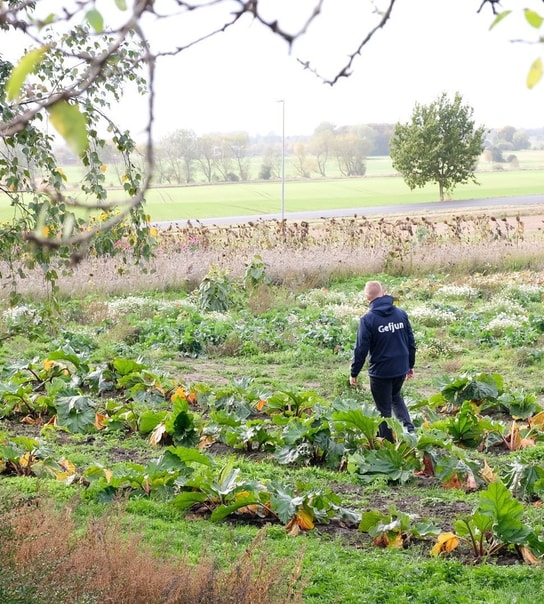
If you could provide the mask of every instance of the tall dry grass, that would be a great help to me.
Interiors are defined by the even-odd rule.
[[[95,603],[110,604],[281,604],[302,602],[301,560],[269,563],[266,557],[265,532],[261,531],[251,546],[242,551],[234,563],[227,567],[204,554],[198,564],[190,563],[183,555],[178,559],[160,557],[135,533],[124,530],[118,517],[89,521],[84,527],[78,526],[67,510],[60,512],[45,504],[19,504],[4,513],[0,533],[0,600],[5,604],[16,602],[23,604],[50,602],[57,604]]]
[[[117,295],[137,291],[194,289],[213,265],[229,272],[234,277],[242,276],[252,257],[259,254],[267,265],[267,271],[273,282],[293,288],[326,287],[332,279],[385,272],[394,275],[423,275],[432,272],[457,273],[526,268],[540,269],[544,262],[542,230],[536,229],[527,234],[524,220],[518,216],[497,218],[489,215],[466,214],[432,218],[414,217],[370,219],[363,217],[324,219],[315,223],[278,221],[260,221],[241,225],[209,227],[199,224],[162,230],[157,234],[157,255],[145,268],[123,263],[115,258],[87,258],[63,274],[59,269],[59,285],[61,294],[68,297],[79,297],[90,294]],[[39,270],[27,271],[24,279],[17,276],[3,281],[0,295],[6,299],[12,286],[23,296],[43,298],[48,295],[48,285]]]

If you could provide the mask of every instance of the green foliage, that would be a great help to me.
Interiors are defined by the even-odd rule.
[[[422,467],[410,435],[406,436],[395,444],[383,440],[380,448],[366,450],[364,449],[350,456],[348,460],[348,471],[356,473],[360,480],[365,483],[373,481],[375,477],[385,477],[389,481],[404,484],[413,478],[414,472]]]
[[[414,522],[415,516],[396,510],[393,506],[388,515],[376,510],[364,512],[358,527],[359,531],[368,533],[373,539],[374,544],[382,547],[395,548],[402,548],[406,546],[412,538],[421,539],[430,536],[437,536],[441,530],[427,521]]]
[[[238,300],[238,293],[236,288],[229,278],[227,272],[216,266],[212,266],[201,282],[196,293],[197,301],[200,308],[205,311],[212,311],[223,312],[227,311],[237,304]]]
[[[476,182],[474,173],[477,161],[483,150],[485,128],[481,126],[477,128],[472,118],[473,109],[462,103],[462,96],[457,92],[452,102],[444,92],[437,100],[427,106],[416,103],[410,123],[397,124],[390,142],[390,152],[394,168],[401,173],[407,185],[412,189],[425,186],[428,182],[435,182],[439,185],[440,200],[444,200],[445,192],[450,192],[458,185],[471,181]]]
[[[544,543],[538,540],[532,531],[523,521],[524,509],[522,504],[514,498],[505,485],[500,482],[493,482],[487,489],[481,493],[478,506],[473,514],[460,518],[455,524],[457,534],[469,542],[475,557],[480,558],[495,554],[502,549],[510,545],[526,545],[533,549],[535,554],[544,554]]]
[[[128,249],[133,251],[137,260],[150,257],[153,250],[148,221],[138,200],[132,203],[141,188],[143,176],[130,157],[135,145],[128,133],[120,131],[106,116],[110,103],[119,100],[127,83],[132,80],[142,92],[145,86],[137,60],[142,48],[129,37],[115,42],[116,52],[110,53],[115,38],[106,34],[90,38],[88,29],[77,25],[63,33],[55,33],[49,27],[41,46],[29,51],[16,66],[0,60],[0,119],[4,126],[2,139],[5,149],[0,160],[0,177],[13,212],[12,219],[0,227],[0,258],[7,263],[6,272],[15,287],[15,275],[25,278],[27,269],[39,268],[43,274],[52,298],[56,299],[59,273],[89,253],[99,255],[123,255],[126,262]],[[86,211],[66,193],[66,177],[55,154],[53,137],[40,127],[46,117],[71,147],[86,170],[80,188],[89,201]],[[123,210],[115,210],[112,203],[102,213],[102,206],[108,195],[104,181],[106,140],[98,133],[105,125],[113,135],[113,142],[123,167],[123,185],[129,198]],[[90,61],[85,69],[83,57]],[[32,16],[32,4],[26,8]],[[75,56],[82,62],[76,67]],[[98,56],[100,61],[90,67]]]
[[[470,401],[478,404],[485,403],[494,402],[503,391],[503,379],[501,375],[496,373],[492,374],[483,373],[476,375],[464,374],[458,377],[442,379],[440,394],[451,406],[458,407],[465,401]]]
[[[252,259],[246,263],[246,268],[243,279],[246,289],[252,289],[260,285],[268,285],[272,281],[266,271],[267,266],[260,255],[254,255]]]

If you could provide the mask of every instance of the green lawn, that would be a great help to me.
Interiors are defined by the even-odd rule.
[[[394,205],[438,201],[438,188],[436,184],[430,184],[421,189],[410,190],[401,177],[392,175],[390,158],[369,158],[367,176],[359,178],[344,178],[297,180],[288,179],[285,183],[284,196],[284,212],[295,212]],[[146,196],[148,212],[152,221],[195,219],[234,216],[277,214],[281,212],[281,181],[251,181],[246,183],[221,183],[209,185],[203,184],[183,186],[163,186],[150,189]],[[520,170],[482,171],[477,173],[478,184],[471,183],[457,186],[453,194],[453,199],[480,199],[494,197],[541,194],[544,177],[543,152],[520,152]],[[0,208],[0,220],[11,220],[12,208],[4,201]],[[123,190],[111,189],[109,197],[113,200],[123,200]],[[490,168],[482,162],[481,170]],[[72,168],[69,180],[76,174]]]

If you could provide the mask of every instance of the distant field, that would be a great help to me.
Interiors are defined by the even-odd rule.
[[[393,175],[390,157],[368,158],[367,167],[367,176],[359,178],[344,178],[296,180],[287,179],[285,183],[285,212],[354,208],[418,203],[438,200],[438,187],[433,184],[411,192],[401,177]],[[152,188],[147,194],[147,210],[153,221],[207,218],[247,215],[278,214],[281,210],[281,184],[278,180],[206,185],[173,186]],[[457,186],[452,199],[475,199],[544,193],[544,151],[525,151],[516,153],[521,169],[497,171],[482,161],[477,174],[479,185],[470,184]],[[9,220],[12,215],[11,208],[0,206],[0,220]],[[66,172],[70,182],[77,182],[77,169],[67,167]],[[124,199],[122,190],[111,189],[110,196],[113,201]]]
[[[206,185],[152,189],[147,194],[147,209],[153,221],[195,218],[204,218],[247,215],[278,214],[281,209],[281,183],[262,183]],[[285,186],[285,212],[367,207],[371,206],[407,204],[438,200],[438,189],[436,185],[429,185],[424,188],[410,191],[401,177],[366,177],[354,179],[346,179],[298,181],[286,181]],[[480,185],[461,185],[455,190],[454,199],[478,199],[507,196],[540,194],[544,192],[544,170],[536,171],[493,172],[477,174]],[[113,199],[121,192],[113,192]]]

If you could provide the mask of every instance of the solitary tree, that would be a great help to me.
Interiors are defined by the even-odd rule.
[[[427,106],[416,104],[410,122],[396,125],[390,144],[390,152],[394,168],[400,172],[410,189],[422,187],[431,182],[438,183],[440,200],[444,200],[445,192],[450,192],[459,184],[464,184],[470,181],[477,183],[474,173],[477,161],[484,149],[483,143],[486,130],[484,126],[476,127],[472,118],[473,108],[462,104],[462,96],[457,92],[452,102],[444,92],[436,101]]]

